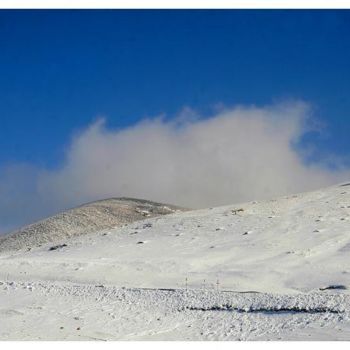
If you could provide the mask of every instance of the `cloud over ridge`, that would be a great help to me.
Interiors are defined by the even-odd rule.
[[[224,110],[209,118],[194,117],[195,112],[184,109],[179,118],[169,121],[159,118],[144,120],[135,125],[119,130],[109,130],[103,119],[96,121],[73,138],[62,167],[54,171],[33,168],[25,165],[14,165],[0,171],[0,226],[16,226],[85,202],[108,197],[129,196],[164,202],[195,208],[199,208],[272,197],[289,193],[315,189],[345,180],[350,174],[349,170],[330,170],[322,164],[306,164],[296,146],[301,137],[309,130],[310,109],[307,104],[299,102],[261,107],[241,106]]]

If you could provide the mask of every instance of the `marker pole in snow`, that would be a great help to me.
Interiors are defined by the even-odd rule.
[[[219,280],[218,278],[216,282],[217,290],[218,292],[219,290]]]
[[[187,291],[188,287],[188,280],[186,276],[185,281],[185,288]]]

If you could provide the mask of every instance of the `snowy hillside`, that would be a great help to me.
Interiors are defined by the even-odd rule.
[[[24,227],[19,230],[4,236],[0,236],[0,251],[11,250],[17,250],[23,248],[31,249],[36,246],[66,238],[97,232],[103,229],[119,226],[149,217],[169,214],[184,209],[174,206],[144,200],[128,198],[112,198],[93,202],[71,209],[35,223]]]
[[[254,202],[195,211],[181,212],[159,217],[149,218],[120,227],[104,229],[98,232],[69,238],[65,236],[53,246],[51,242],[30,250],[5,251],[0,254],[0,294],[1,298],[0,312],[7,325],[0,329],[0,339],[243,339],[350,339],[350,218],[350,184],[342,184],[314,192],[298,194],[262,202]],[[50,330],[43,323],[43,330],[29,326],[39,318],[50,320]]]

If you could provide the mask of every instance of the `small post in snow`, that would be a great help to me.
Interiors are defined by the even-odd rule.
[[[185,281],[185,288],[187,292],[188,286],[188,279],[186,276]]]
[[[217,290],[218,292],[219,290],[219,280],[218,278],[216,282]]]

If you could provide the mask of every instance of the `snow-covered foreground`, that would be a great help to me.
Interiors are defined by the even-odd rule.
[[[40,282],[32,283],[1,282],[1,322],[0,333],[1,339],[13,339],[110,340],[246,340],[295,338],[301,335],[307,339],[319,339],[320,333],[324,336],[327,331],[327,339],[349,339],[350,331],[350,296],[314,293],[290,296],[269,294],[222,292],[203,290],[120,289],[111,286]]]
[[[350,185],[344,184],[314,192],[306,193],[263,202],[253,202],[210,209],[177,213],[136,222],[117,228],[66,239],[52,249],[53,243],[36,248],[1,253],[0,261],[0,339],[181,339],[244,340],[271,339],[350,339],[350,265]]]

